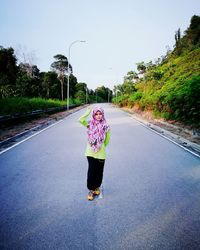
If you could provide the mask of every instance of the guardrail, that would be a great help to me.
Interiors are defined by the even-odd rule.
[[[61,111],[67,110],[67,106],[61,106],[63,107],[49,108],[45,110],[37,110],[29,112],[23,113],[17,113],[13,115],[10,115],[0,116],[0,124],[4,123],[5,122],[9,122],[17,120],[24,118],[31,118],[35,116],[37,116],[43,114],[49,114]],[[74,105],[70,105],[69,108],[70,109],[80,106],[81,105],[72,104]]]

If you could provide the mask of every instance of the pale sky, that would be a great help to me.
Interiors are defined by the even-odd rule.
[[[189,26],[191,17],[200,14],[200,0],[69,0],[0,0],[0,45],[7,48],[11,46],[18,51],[19,58],[23,53],[27,58],[31,53],[33,64],[37,65],[40,71],[49,71],[51,64],[54,60],[53,56],[57,54],[62,54],[68,57],[68,52],[70,44],[77,40],[85,40],[85,43],[78,42],[72,45],[70,52],[70,62],[73,67],[74,74],[77,78],[78,82],[85,82],[91,90],[99,86],[103,85],[112,89],[114,85],[123,83],[123,78],[128,71],[135,70],[137,62],[154,60],[161,56],[166,54],[166,45],[172,49],[175,43],[174,35],[176,30],[180,28],[182,32]]]

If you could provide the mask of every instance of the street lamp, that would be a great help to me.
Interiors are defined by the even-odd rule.
[[[120,91],[116,89],[116,94],[115,92],[116,96],[116,102],[117,104],[118,94]]]
[[[87,103],[87,86],[85,87],[86,95],[85,93],[86,97],[86,105]]]
[[[76,40],[72,42],[69,47],[68,52],[68,76],[67,80],[68,78],[67,83],[67,110],[69,110],[69,79],[71,72],[69,69],[70,61],[70,50],[72,46],[72,45],[78,42],[86,42],[82,40]]]

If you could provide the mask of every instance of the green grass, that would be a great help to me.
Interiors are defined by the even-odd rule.
[[[12,115],[18,113],[24,113],[37,110],[45,110],[49,108],[66,106],[67,104],[67,100],[63,101],[51,99],[34,98],[18,97],[12,97],[14,98],[10,98],[0,99],[0,114],[1,116],[6,115]],[[69,102],[70,106],[72,104],[80,104],[80,102],[78,100],[70,98]]]

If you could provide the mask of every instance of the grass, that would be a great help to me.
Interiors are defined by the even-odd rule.
[[[37,110],[45,110],[49,108],[66,106],[67,105],[67,101],[62,101],[55,99],[48,99],[36,98],[16,97],[12,97],[14,98],[10,98],[0,99],[0,116],[17,114],[18,113],[24,113]],[[69,104],[80,104],[78,100],[70,98]]]

